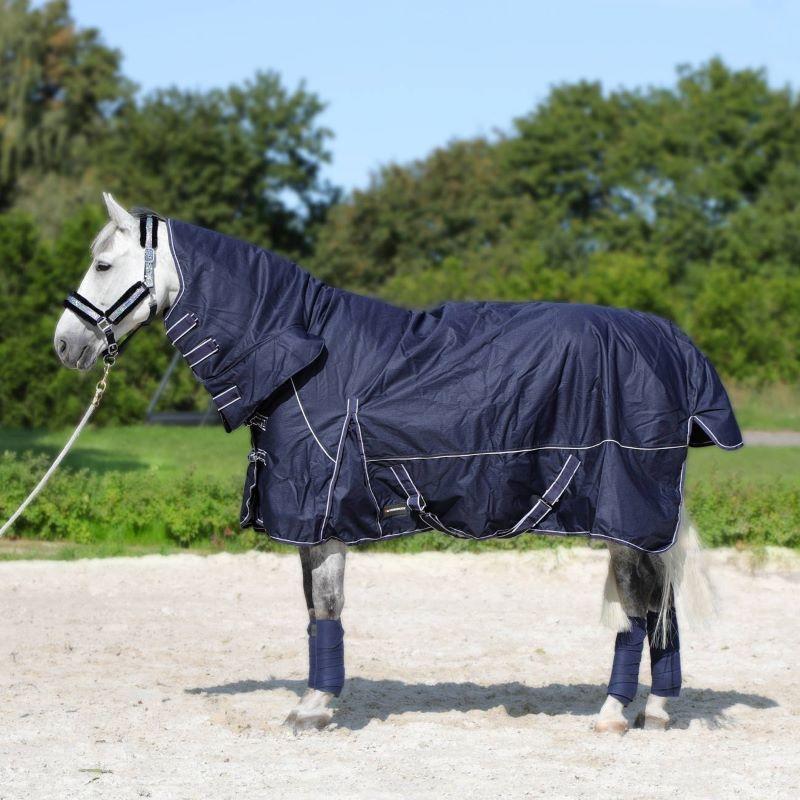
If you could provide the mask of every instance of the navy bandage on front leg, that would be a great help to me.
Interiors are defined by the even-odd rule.
[[[667,639],[665,648],[660,647],[660,632],[656,632],[658,614],[654,612],[649,612],[647,618],[648,637],[650,644],[651,676],[651,693],[657,696],[666,697],[679,697],[682,681],[679,637],[677,619],[675,608],[671,606],[667,623]]]
[[[333,620],[328,619],[311,622],[308,627],[309,651],[309,676],[308,687],[339,696],[345,679],[344,657],[344,631],[340,620]]]
[[[638,678],[644,639],[647,631],[646,620],[641,617],[630,617],[631,630],[624,632],[619,632],[616,638],[614,659],[607,693],[615,697],[626,706],[635,697],[638,686]]]

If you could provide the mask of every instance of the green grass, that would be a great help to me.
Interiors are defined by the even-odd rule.
[[[717,447],[693,448],[689,453],[686,480],[687,495],[691,493],[694,488],[711,484],[722,487],[735,482],[745,482],[750,485],[783,483],[796,486],[800,485],[800,448],[792,447],[757,447],[753,446],[734,451],[724,451]]]
[[[173,475],[194,469],[214,478],[223,478],[233,475],[244,475],[249,444],[249,433],[245,427],[227,435],[221,426],[178,427],[137,425],[126,427],[90,428],[84,431],[62,466],[77,469],[85,468],[94,472],[152,470],[169,475]],[[58,453],[69,435],[70,431],[41,431],[0,429],[0,451],[26,452],[53,457]]]
[[[800,386],[784,384],[778,384],[758,389],[733,386],[729,387],[730,394],[741,429],[772,431],[779,430],[800,431]]]
[[[21,521],[18,531],[29,539],[0,541],[0,560],[27,558],[65,559],[180,552],[210,553],[221,551],[235,552],[253,548],[290,553],[293,548],[279,545],[250,531],[239,533],[236,524],[249,444],[246,430],[227,435],[221,428],[134,427],[91,429],[84,434],[51,485]],[[687,502],[709,544],[718,545],[800,544],[800,448],[749,447],[732,453],[711,447],[690,450],[686,487]],[[32,461],[23,457],[1,460],[6,501],[0,494],[0,517],[14,508],[65,441],[69,431],[54,433],[0,430],[0,451],[31,452],[38,457]],[[525,536],[512,540],[465,542],[433,532],[393,540],[373,546],[384,551],[532,549],[562,544],[583,544],[586,540]]]

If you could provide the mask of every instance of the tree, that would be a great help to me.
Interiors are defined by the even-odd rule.
[[[374,292],[395,274],[407,274],[443,265],[447,257],[469,253],[488,253],[510,224],[515,211],[499,188],[501,177],[495,148],[484,140],[452,142],[448,147],[435,150],[429,157],[406,166],[390,165],[382,168],[366,191],[356,191],[348,201],[333,208],[320,234],[311,264],[317,275],[341,285]]]
[[[19,196],[20,182],[24,177],[55,173],[80,181],[93,148],[105,133],[108,119],[131,95],[133,85],[120,74],[121,53],[102,44],[98,31],[92,28],[77,29],[70,15],[67,0],[52,0],[34,8],[28,0],[0,0],[0,47],[4,56],[0,60],[0,211],[10,207]]]
[[[731,70],[717,58],[697,68],[680,67],[674,87],[604,92],[599,83],[582,82],[555,87],[545,101],[515,122],[512,133],[493,142],[455,142],[410,165],[391,165],[378,172],[370,186],[333,209],[320,232],[314,264],[318,273],[342,285],[363,289],[411,306],[430,305],[445,299],[534,299],[589,302],[634,307],[671,317],[687,328],[727,375],[748,380],[795,379],[799,376],[796,297],[800,280],[800,105],[793,91],[771,88],[762,70]]]
[[[293,91],[286,90],[277,74],[268,71],[241,85],[204,92],[168,89],[155,92],[113,119],[110,133],[95,161],[104,186],[133,203],[157,208],[161,212],[289,253],[300,254],[309,252],[312,229],[336,194],[320,177],[320,167],[331,158],[326,145],[332,133],[316,122],[325,105],[302,85]]]

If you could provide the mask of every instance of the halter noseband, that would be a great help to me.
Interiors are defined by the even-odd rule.
[[[97,328],[106,340],[107,346],[104,352],[104,361],[113,361],[134,334],[154,319],[157,309],[155,285],[156,252],[158,245],[158,217],[149,214],[140,218],[140,244],[144,250],[144,269],[143,280],[137,282],[131,286],[105,311],[98,308],[76,291],[71,291],[64,302],[64,307]],[[142,300],[149,295],[149,314],[147,320],[129,333],[122,342],[117,342],[113,328],[137,307]]]

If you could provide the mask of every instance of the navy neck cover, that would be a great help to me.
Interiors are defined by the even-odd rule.
[[[228,431],[250,422],[254,441],[245,484],[241,521],[279,540],[305,546],[335,537],[351,545],[433,528],[465,538],[506,537],[530,532],[604,537],[654,553],[670,547],[677,533],[687,446],[741,447],[741,436],[724,388],[709,361],[673,323],[641,312],[593,306],[546,303],[449,303],[431,311],[411,311],[328,286],[276,254],[216,233],[171,219],[167,228],[181,283],[180,293],[165,318],[166,333],[212,396]]]

